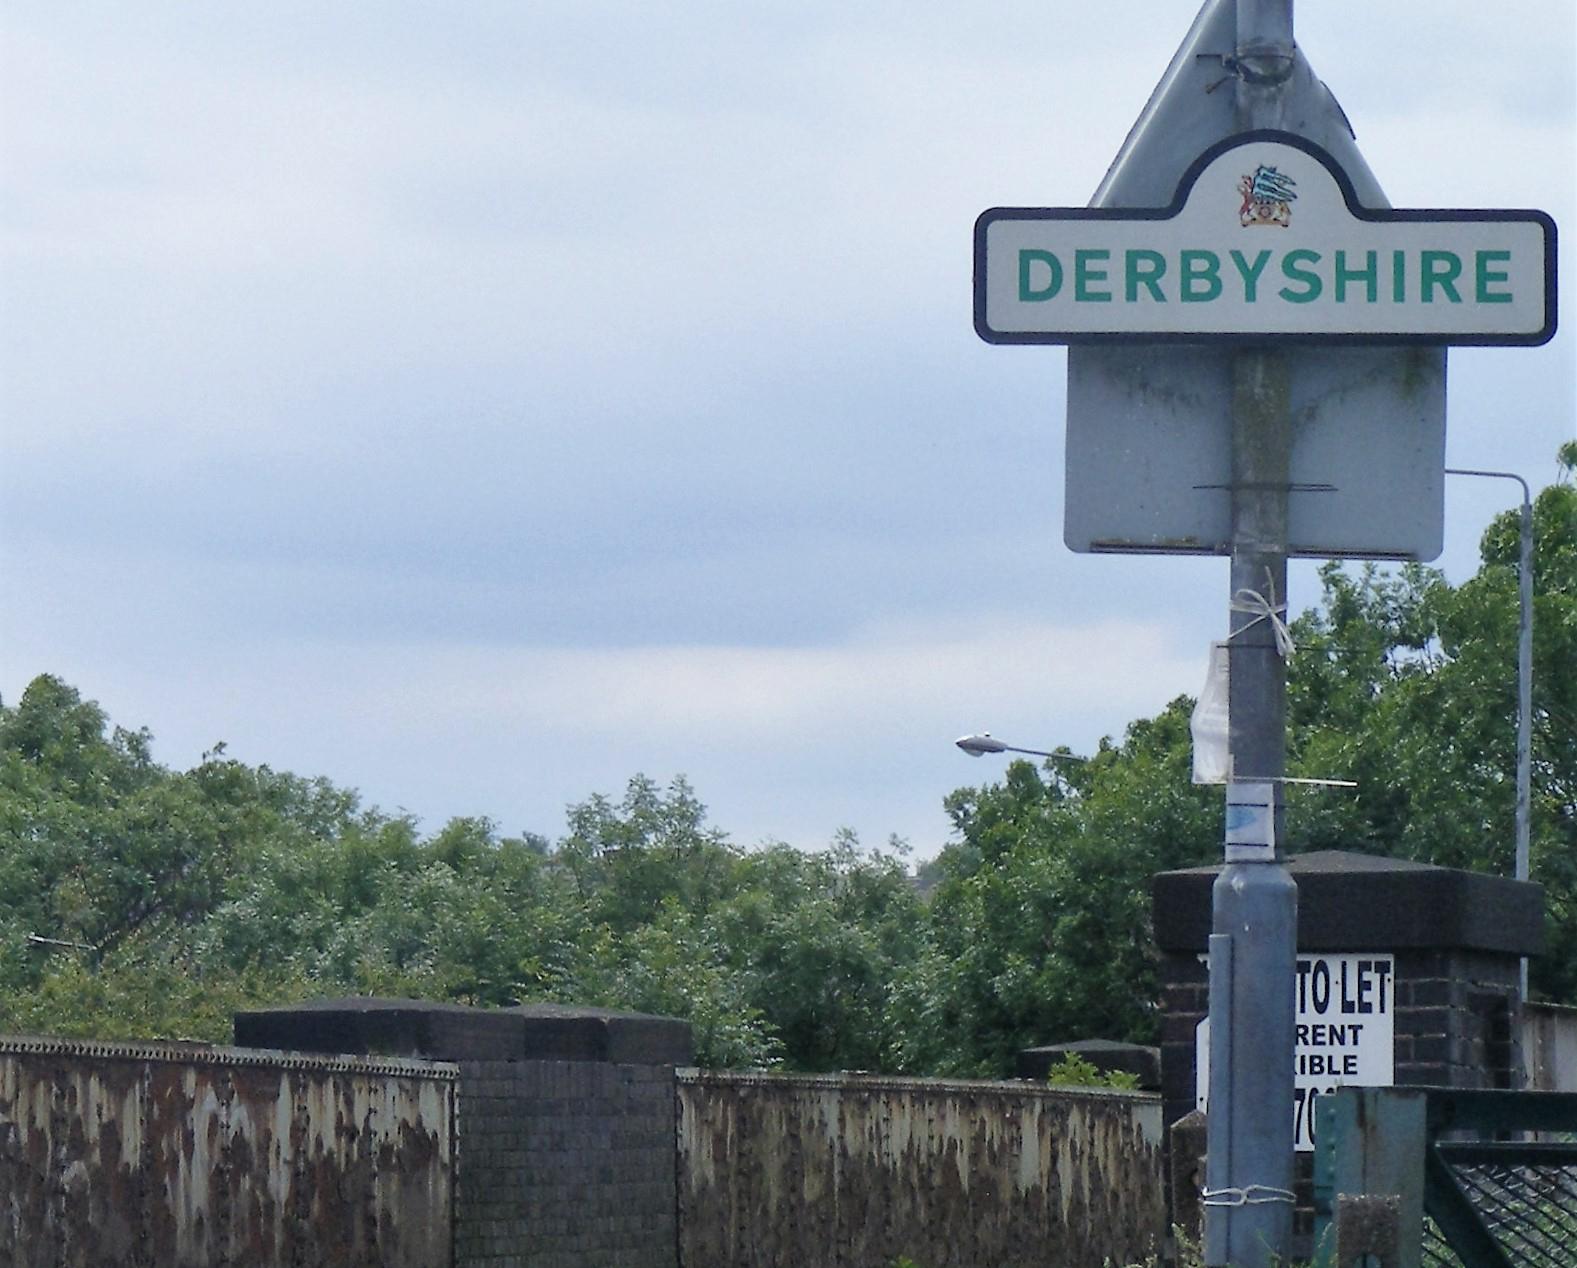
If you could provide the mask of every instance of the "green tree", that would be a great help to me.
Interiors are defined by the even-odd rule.
[[[751,1002],[771,1024],[788,1067],[801,1070],[890,1069],[895,1038],[888,1029],[889,997],[898,972],[918,954],[924,939],[924,911],[904,864],[901,844],[888,851],[863,852],[854,834],[841,831],[827,850],[808,854],[779,844],[743,856],[736,871],[737,887],[711,921],[731,968],[751,983]]]
[[[606,925],[587,931],[579,943],[573,970],[559,986],[565,1002],[607,1006],[679,1017],[691,1022],[699,1064],[715,1068],[758,1068],[778,1065],[783,1049],[772,1024],[752,1000],[750,976],[729,967],[727,949],[719,944],[714,928],[675,902],[666,902],[654,920],[622,934]]]
[[[45,675],[30,683],[16,709],[0,709],[0,894],[6,895],[0,927],[13,947],[30,936],[81,945],[100,957],[137,932],[197,925],[223,901],[228,880],[247,865],[246,848],[252,834],[245,807],[228,796],[226,762],[215,756],[185,777],[177,778],[151,761],[147,731],[108,730],[103,711],[56,678]],[[6,957],[13,981],[33,979],[37,957]]]
[[[597,794],[570,808],[564,838],[502,837],[486,819],[458,818],[426,836],[412,818],[362,807],[354,791],[229,759],[221,745],[185,773],[155,763],[147,731],[112,728],[101,708],[47,674],[0,712],[0,1029],[115,1036],[157,1033],[224,1040],[234,1009],[334,993],[412,994],[497,1007],[541,999],[669,1013],[692,1020],[703,1064],[1002,1075],[1024,1045],[1094,1036],[1153,1040],[1155,981],[1148,892],[1154,872],[1216,861],[1221,841],[1221,790],[1191,785],[1190,700],[1181,697],[1084,761],[1010,764],[1002,781],[948,797],[955,839],[913,879],[899,847],[868,852],[843,833],[824,851],[736,847],[681,778],[664,788],[637,775],[618,799]],[[1353,848],[1505,874],[1511,867],[1515,741],[1516,515],[1489,525],[1477,574],[1455,588],[1430,569],[1322,569],[1322,603],[1296,620],[1289,688],[1289,773],[1359,781],[1356,791],[1294,792],[1288,814],[1293,849]],[[1548,954],[1533,966],[1533,986],[1554,1000],[1577,1001],[1577,494],[1577,444],[1563,452],[1563,477],[1536,499],[1533,873],[1548,894]]]
[[[1149,904],[1149,877],[1160,870],[1205,862],[1219,852],[1221,813],[1219,792],[1190,784],[1189,700],[1179,698],[1158,716],[1131,724],[1121,746],[1106,745],[1088,762],[1051,758],[1041,770],[1024,761],[1009,764],[1003,784],[957,791],[946,802],[959,839],[940,855],[943,876],[930,895],[930,936],[924,952],[897,983],[891,1025],[898,1039],[898,1064],[911,1071],[996,1076],[1012,1071],[1016,1050],[1032,1044],[1098,1036],[1139,1039],[1154,1038],[1156,987]]]
[[[1355,792],[1304,794],[1295,799],[1290,826],[1299,848],[1353,848],[1509,876],[1513,866],[1516,750],[1519,515],[1513,510],[1495,518],[1481,539],[1481,568],[1460,586],[1452,587],[1434,570],[1412,567],[1390,576],[1370,566],[1354,577],[1331,565],[1322,571],[1325,602],[1295,625],[1298,647],[1291,673],[1291,766],[1298,775],[1357,779]],[[1568,452],[1560,481],[1541,491],[1534,503],[1534,660],[1531,835],[1532,876],[1547,889],[1548,953],[1532,962],[1534,990],[1559,999],[1577,998],[1577,674],[1577,493],[1571,483],[1573,452]]]
[[[1013,1051],[1029,1044],[1092,1037],[1154,1039],[1149,877],[1156,871],[1213,862],[1221,855],[1220,790],[1190,786],[1189,700],[1183,697],[1156,717],[1131,724],[1120,747],[1104,745],[1090,762],[1014,763],[1001,784],[955,792],[948,802],[957,838],[940,855],[926,950],[896,987],[894,1007],[902,1064],[909,1069],[1001,1074],[1010,1069]],[[1357,849],[1502,874],[1511,873],[1516,729],[1517,512],[1498,516],[1483,536],[1480,571],[1456,588],[1433,569],[1328,566],[1321,571],[1322,603],[1293,623],[1298,649],[1289,667],[1289,774],[1356,780],[1355,792],[1293,790],[1288,814],[1291,849]],[[1533,985],[1552,999],[1577,1000],[1577,589],[1577,445],[1563,452],[1563,476],[1536,499],[1533,875],[1547,889],[1548,953],[1533,965]]]

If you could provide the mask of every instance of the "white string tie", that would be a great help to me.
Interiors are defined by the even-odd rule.
[[[1231,611],[1253,617],[1250,621],[1229,635],[1229,640],[1242,634],[1259,622],[1268,620],[1273,632],[1276,649],[1284,661],[1289,660],[1296,648],[1285,619],[1286,605],[1276,605],[1257,590],[1239,589],[1233,595],[1229,605]]]
[[[1241,1187],[1231,1187],[1201,1190],[1201,1205],[1236,1207],[1283,1202],[1295,1205],[1295,1194],[1291,1191],[1268,1185],[1251,1184]]]

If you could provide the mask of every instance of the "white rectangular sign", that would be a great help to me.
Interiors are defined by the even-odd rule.
[[[1336,343],[1541,344],[1555,331],[1555,225],[1539,211],[1463,210],[1376,211],[1358,206],[1350,181],[1326,152],[1300,137],[1276,131],[1238,135],[1207,150],[1184,176],[1168,208],[995,208],[978,218],[975,241],[975,323],[981,338],[998,343],[1289,341]]]
[[[1227,787],[1225,822],[1225,862],[1275,861],[1275,807],[1274,786],[1273,782],[1230,780]]]
[[[1296,1151],[1311,1152],[1314,1147],[1314,1099],[1341,1086],[1390,1086],[1394,1081],[1394,957],[1388,954],[1338,954],[1298,955],[1296,985],[1294,1129]],[[1203,1111],[1207,1108],[1209,1077],[1209,1018],[1196,1027],[1196,1105]]]

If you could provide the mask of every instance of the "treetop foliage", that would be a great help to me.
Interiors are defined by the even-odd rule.
[[[352,790],[228,758],[221,744],[185,772],[155,762],[149,732],[112,726],[100,707],[46,674],[0,711],[0,1030],[117,1037],[175,1036],[225,1041],[235,1009],[348,993],[420,996],[494,1007],[543,1000],[627,1008],[689,1018],[704,1065],[1003,1076],[1020,1047],[1092,1037],[1153,1040],[1157,1028],[1149,882],[1154,872],[1218,861],[1222,836],[1221,789],[1191,784],[1190,698],[1180,697],[1083,761],[1011,762],[1000,780],[946,797],[953,839],[912,877],[901,845],[870,851],[845,832],[815,854],[776,844],[744,850],[713,824],[689,784],[634,777],[618,800],[599,794],[570,807],[561,839],[503,835],[485,818],[457,818],[427,835],[411,817],[364,807]],[[1501,514],[1483,534],[1480,570],[1458,587],[1427,567],[1321,569],[1322,601],[1295,621],[1289,692],[1289,775],[1358,780],[1357,790],[1294,791],[1287,816],[1294,850],[1355,849],[1504,874],[1513,868],[1518,516]],[[1563,477],[1536,498],[1532,875],[1547,889],[1548,953],[1532,966],[1536,993],[1577,1002],[1577,500],[1577,444],[1562,451]]]

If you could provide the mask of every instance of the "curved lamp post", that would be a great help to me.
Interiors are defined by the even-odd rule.
[[[1514,874],[1516,879],[1525,881],[1530,879],[1531,739],[1532,629],[1533,606],[1532,578],[1533,520],[1531,494],[1526,480],[1515,473],[1487,470],[1445,468],[1446,474],[1515,480],[1521,488],[1519,574],[1518,708]],[[1527,999],[1527,960],[1525,956],[1521,963],[1520,991],[1523,1002]]]
[[[1007,752],[1038,756],[1054,760],[1086,761],[1089,759],[1074,754],[1053,752],[1024,748],[1008,744],[995,738],[988,733],[979,733],[964,736],[955,741],[956,746],[971,756],[977,758],[989,753],[994,754]]]

